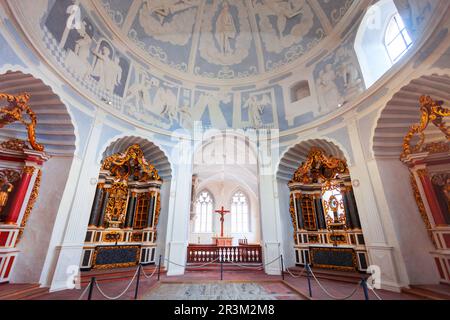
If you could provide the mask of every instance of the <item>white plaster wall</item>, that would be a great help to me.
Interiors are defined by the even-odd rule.
[[[250,191],[235,181],[224,181],[222,182],[211,182],[205,185],[200,191],[207,190],[211,193],[214,199],[214,210],[218,209],[223,205],[226,210],[231,210],[231,199],[235,192],[239,190],[243,191],[248,197],[250,213],[250,232],[246,233],[231,233],[231,214],[225,215],[224,228],[224,235],[233,237],[233,245],[238,245],[238,240],[246,238],[249,244],[259,244],[261,239],[259,205],[253,191]],[[190,222],[189,242],[193,244],[212,244],[212,237],[215,235],[220,235],[220,215],[214,213],[213,218],[213,233],[194,233],[194,221]]]
[[[439,283],[437,271],[429,251],[434,250],[432,243],[427,233],[425,225],[420,215],[415,201],[410,183],[409,171],[405,165],[398,160],[394,159],[378,159],[376,162],[383,185],[385,195],[389,208],[391,218],[393,222],[401,252],[407,271],[410,284],[422,284]]]
[[[11,283],[38,283],[49,246],[50,240],[61,200],[65,188],[72,162],[73,157],[53,157],[45,163],[42,172],[42,177],[38,200],[36,202],[33,210],[29,218],[21,241],[18,246],[20,253],[11,277]]]
[[[157,242],[156,240],[157,245],[155,259],[156,263],[158,263],[159,255],[165,256],[165,246],[167,231],[168,218],[169,210],[168,211],[170,194],[171,184],[171,180],[167,179],[162,182],[163,183],[161,187],[161,210],[158,223],[157,230]]]
[[[290,192],[286,182],[279,179],[277,180],[278,190],[280,211],[282,235],[283,258],[286,267],[290,267],[295,266],[294,236],[294,229],[291,218],[289,210],[290,204]]]

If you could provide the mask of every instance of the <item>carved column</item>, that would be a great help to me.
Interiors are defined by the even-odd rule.
[[[101,208],[99,218],[97,222],[97,227],[103,227],[104,223],[105,216],[107,204],[109,199],[109,193],[108,189],[104,189],[103,195],[103,199]]]
[[[304,228],[304,224],[302,212],[301,199],[301,194],[294,194],[294,207],[296,208],[297,220],[298,225],[298,229],[303,230]]]
[[[155,212],[156,206],[157,194],[156,192],[152,192],[150,197],[150,201],[149,208],[147,224],[146,223],[146,228],[152,228],[153,226],[153,220]]]
[[[315,209],[318,225],[318,229],[320,230],[324,230],[326,229],[326,225],[324,211],[321,195],[319,195],[314,198]]]
[[[10,212],[6,218],[6,224],[17,224],[26,194],[30,184],[34,171],[34,167],[27,166],[24,167],[21,179],[17,186],[16,192],[15,192],[11,202]]]
[[[130,198],[129,196],[129,200],[127,210],[126,220],[125,224],[125,228],[131,228],[133,227],[134,217],[136,212],[137,198],[137,194],[134,192],[132,192]]]
[[[98,184],[95,195],[90,218],[89,223],[89,227],[96,226],[99,218],[101,208],[103,193],[103,184]]]

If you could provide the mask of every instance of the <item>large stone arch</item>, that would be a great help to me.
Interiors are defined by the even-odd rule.
[[[15,95],[27,93],[31,96],[29,104],[37,116],[36,138],[39,143],[43,145],[50,158],[43,166],[41,172],[39,194],[27,222],[22,238],[16,247],[20,252],[11,275],[10,281],[14,283],[39,283],[43,269],[53,230],[74,157],[78,149],[78,138],[77,128],[70,110],[59,94],[55,93],[58,89],[49,85],[38,76],[21,67],[6,66],[0,76],[0,92]],[[6,141],[12,139],[18,139],[26,141],[28,139],[26,127],[19,123],[14,123],[4,127],[0,131],[0,141]]]

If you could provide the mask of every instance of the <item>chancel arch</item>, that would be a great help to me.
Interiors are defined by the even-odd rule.
[[[166,227],[167,229],[168,201],[172,172],[170,164],[164,152],[152,142],[140,137],[128,136],[115,140],[103,153],[96,191],[92,207],[84,245],[81,268],[85,270],[92,269],[107,269],[145,264],[152,264],[156,262],[159,255],[164,253]]]
[[[258,198],[258,185],[257,158],[254,147],[249,137],[231,132],[216,132],[216,134],[206,135],[205,139],[196,149],[194,154],[193,185],[193,192],[188,252],[188,264],[199,262],[205,253],[218,248],[222,250],[232,250],[236,256],[236,261],[247,262],[261,262],[261,225]],[[212,223],[212,229],[205,232],[197,232],[196,223],[198,222],[197,201],[206,191],[213,200]],[[237,221],[237,214],[242,219],[242,212],[233,209],[233,198],[238,192],[245,194],[247,213],[248,228],[234,228],[232,223]],[[246,245],[253,254],[245,257],[240,255],[241,250],[245,249]],[[221,216],[217,211],[223,207],[226,212],[223,216],[223,223],[221,220]]]
[[[450,180],[446,179],[450,173],[448,160],[450,156],[449,135],[450,76],[433,74],[423,76],[412,81],[397,92],[381,111],[373,137],[373,153],[384,195],[388,201],[388,208],[396,230],[400,234],[399,243],[402,252],[407,252],[407,258],[421,263],[406,265],[410,283],[414,285],[428,283],[450,283],[447,257],[449,236],[447,230],[450,220],[447,191]]]
[[[53,229],[76,149],[77,140],[73,121],[68,108],[50,86],[34,76],[20,71],[8,71],[0,76],[1,111],[0,116],[0,167],[1,185],[0,238],[9,240],[0,243],[0,282],[23,283],[39,283],[43,269]],[[6,111],[18,110],[19,105],[21,110],[19,118],[8,118]]]
[[[282,216],[284,235],[284,251],[288,265],[304,265],[308,264],[313,267],[338,270],[357,271],[365,271],[370,264],[351,179],[349,166],[343,151],[336,144],[320,139],[314,139],[301,142],[288,150],[281,159],[278,169],[277,178],[280,205]],[[285,218],[289,215],[291,223]]]

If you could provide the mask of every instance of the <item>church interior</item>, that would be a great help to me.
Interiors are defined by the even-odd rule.
[[[450,300],[450,2],[446,0],[0,0],[0,300]]]

